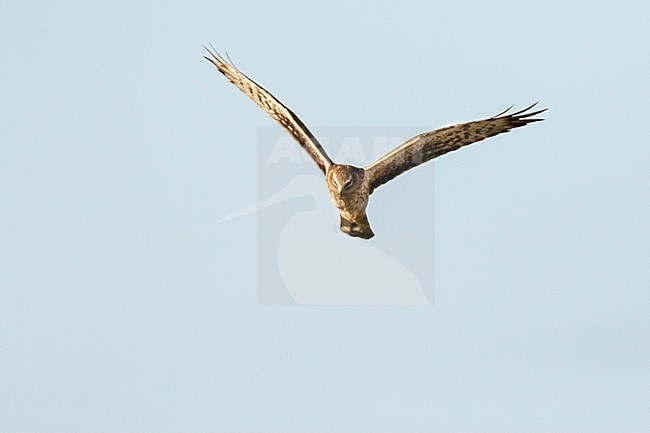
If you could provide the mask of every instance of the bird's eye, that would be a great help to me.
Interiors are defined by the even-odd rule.
[[[350,187],[353,183],[353,179],[349,179],[345,182],[344,187],[346,188]]]

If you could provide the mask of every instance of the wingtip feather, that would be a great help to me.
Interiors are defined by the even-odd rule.
[[[526,112],[536,106],[539,102],[539,100],[528,107],[521,110],[517,112],[511,114],[511,116],[517,116],[521,114]]]
[[[509,111],[514,107],[514,104],[513,104],[505,110],[493,116],[492,117],[492,118],[496,118],[501,116],[505,114]]]

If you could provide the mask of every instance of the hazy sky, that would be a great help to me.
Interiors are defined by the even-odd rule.
[[[0,432],[635,432],[650,430],[650,126],[649,2],[324,2],[320,5],[283,2],[4,2],[0,16],[1,57],[0,92]],[[207,41],[228,52],[239,67],[285,101],[315,131],[345,126],[440,126],[492,115],[514,103],[521,107],[537,100],[550,109],[542,122],[443,157],[375,193],[371,206],[377,241],[430,254],[435,296],[431,307],[315,307],[258,305],[256,216],[217,226],[214,221],[257,200],[257,132],[274,124],[200,56]],[[417,224],[404,230],[399,219],[385,217],[397,208],[435,226],[435,238],[417,237]],[[435,194],[434,214],[418,214],[421,199]]]

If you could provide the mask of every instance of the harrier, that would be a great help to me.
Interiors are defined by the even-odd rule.
[[[369,197],[375,189],[408,170],[439,156],[479,141],[543,119],[532,117],[547,110],[530,111],[537,103],[523,110],[507,115],[512,107],[490,118],[455,125],[420,134],[410,139],[371,164],[363,168],[334,163],[329,157],[319,142],[299,118],[269,92],[238,70],[232,63],[228,62],[215,51],[205,48],[211,56],[205,56],[223,75],[292,135],[324,174],[330,199],[340,214],[340,230],[351,236],[370,240],[374,235],[366,214]]]

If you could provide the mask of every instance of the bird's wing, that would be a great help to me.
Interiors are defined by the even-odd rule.
[[[332,162],[318,141],[298,117],[269,92],[249,78],[230,63],[225,61],[215,50],[211,50],[206,47],[211,57],[203,56],[209,61],[233,84],[244,93],[292,135],[306,151],[318,166],[324,174]]]
[[[484,139],[544,119],[531,117],[547,110],[530,111],[536,104],[516,113],[506,114],[509,109],[490,118],[451,126],[428,132],[415,136],[365,168],[371,180],[371,191],[408,170],[439,156]]]

